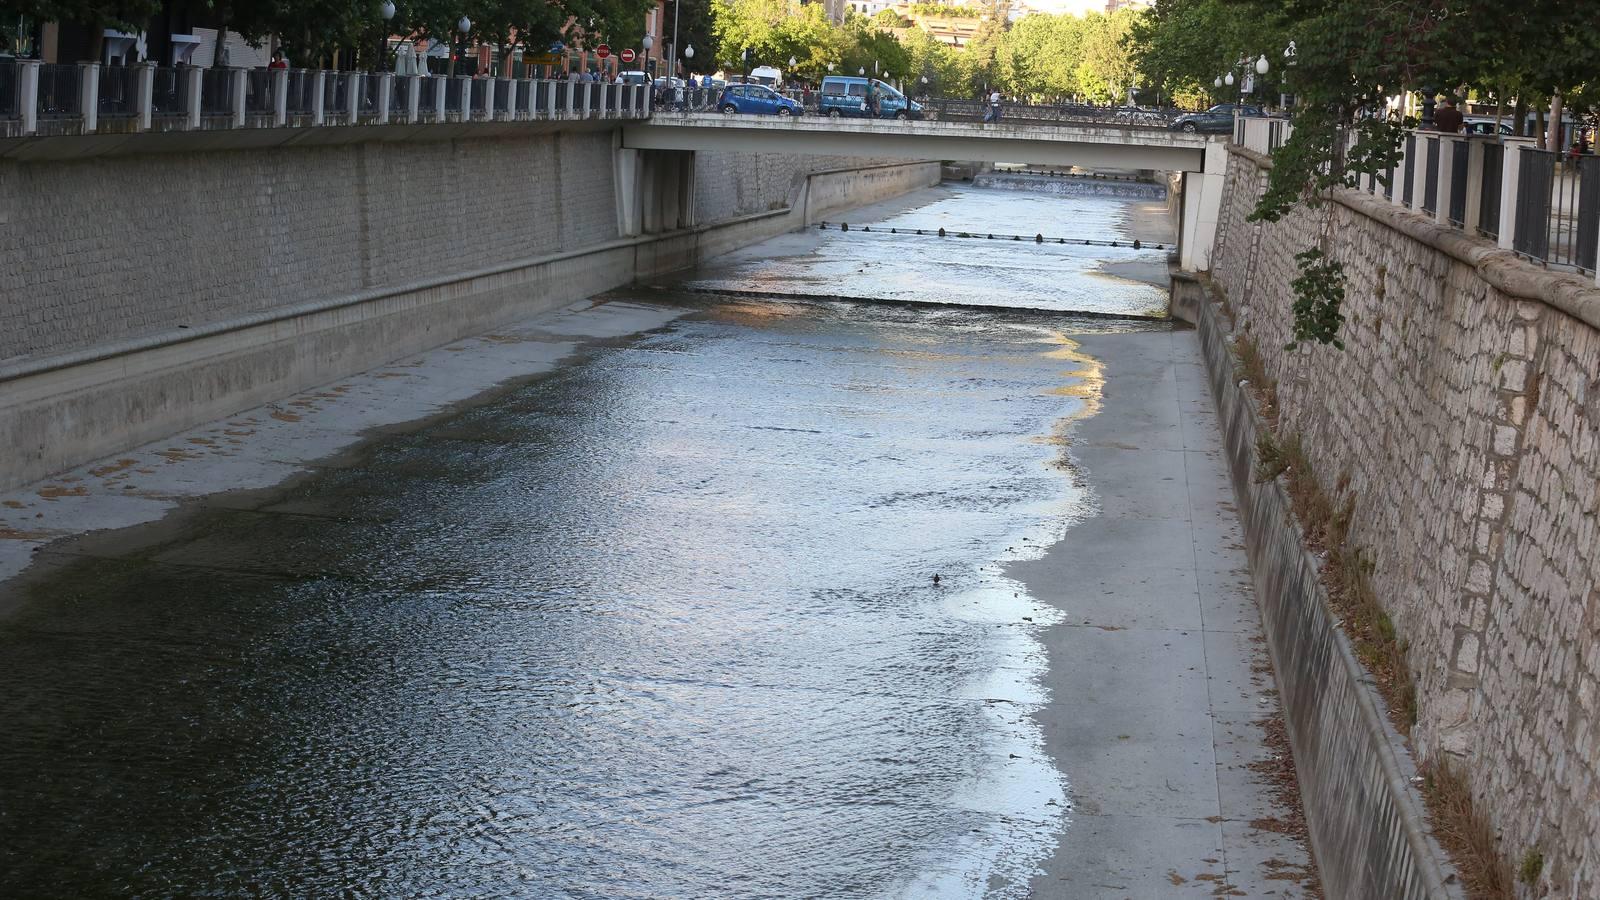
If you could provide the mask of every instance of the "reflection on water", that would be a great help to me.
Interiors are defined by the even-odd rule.
[[[576,364],[404,435],[375,441],[355,460],[259,496],[234,498],[156,526],[83,541],[84,558],[31,578],[20,610],[0,624],[0,895],[365,894],[611,897],[1020,896],[1065,817],[1063,779],[1043,756],[1030,718],[1044,657],[1032,633],[1050,615],[1000,574],[999,563],[1050,543],[1087,500],[1061,469],[1056,430],[1091,399],[1065,390],[1087,366],[1058,331],[999,315],[882,309],[857,304],[708,302],[695,314],[635,340],[594,347]]]
[[[866,224],[850,214],[851,231],[812,231],[785,236],[726,256],[686,283],[699,289],[752,290],[834,296],[1052,309],[1127,315],[1165,315],[1166,258],[1173,246],[1164,204],[1096,196],[1073,197],[1002,189],[948,186],[915,195],[921,202]],[[1067,244],[916,235],[918,229],[934,234],[941,227],[950,235],[1038,235]],[[1073,244],[1072,240],[1125,241],[1120,247]],[[1131,247],[1135,238],[1149,246]]]

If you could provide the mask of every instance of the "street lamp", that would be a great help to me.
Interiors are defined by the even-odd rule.
[[[865,76],[865,70],[864,66],[860,66],[858,70],[858,75]]]
[[[457,29],[461,36],[460,43],[460,51],[459,56],[464,57],[467,51],[467,36],[472,26],[472,22],[467,16],[463,15],[457,22]],[[456,76],[456,70],[457,60],[452,58],[451,71],[451,77]]]
[[[386,71],[388,63],[387,59],[388,55],[389,23],[396,14],[396,8],[393,2],[385,0],[380,9],[381,16],[384,22],[380,39],[378,65],[378,71]]]
[[[1235,79],[1231,70],[1224,76],[1224,84],[1231,87],[1235,84]]]
[[[1223,82],[1220,76],[1213,81],[1214,88],[1219,89],[1223,86]]]

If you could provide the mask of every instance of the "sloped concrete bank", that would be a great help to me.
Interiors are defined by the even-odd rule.
[[[1257,437],[1263,427],[1254,400],[1241,384],[1229,344],[1231,325],[1203,282],[1177,275],[1173,288],[1173,314],[1198,328],[1244,530],[1248,557],[1293,750],[1310,834],[1325,891],[1330,898],[1447,898],[1464,896],[1453,871],[1425,822],[1415,763],[1403,739],[1390,724],[1375,686],[1332,616],[1316,560],[1307,549],[1281,478],[1262,484],[1254,479]]]

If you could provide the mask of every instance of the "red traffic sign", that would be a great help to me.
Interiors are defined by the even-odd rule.
[[[609,46],[605,44],[601,44],[596,48],[595,53],[599,59],[603,60],[609,57],[611,52]]]
[[[630,48],[625,48],[620,53],[620,60],[624,63],[632,63],[635,59],[635,52]]]

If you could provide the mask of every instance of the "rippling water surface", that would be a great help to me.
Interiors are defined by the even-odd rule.
[[[359,453],[274,492],[232,499],[84,546],[100,554],[30,579],[23,602],[0,625],[0,895],[470,895],[604,897],[1018,896],[1063,823],[1065,778],[1041,752],[1030,718],[1042,656],[1032,632],[1049,618],[997,565],[1050,543],[1088,500],[1062,469],[1056,434],[1083,407],[1068,375],[1082,366],[1058,327],[1003,314],[706,299],[665,329],[591,347],[567,367],[406,433],[377,438]]]

